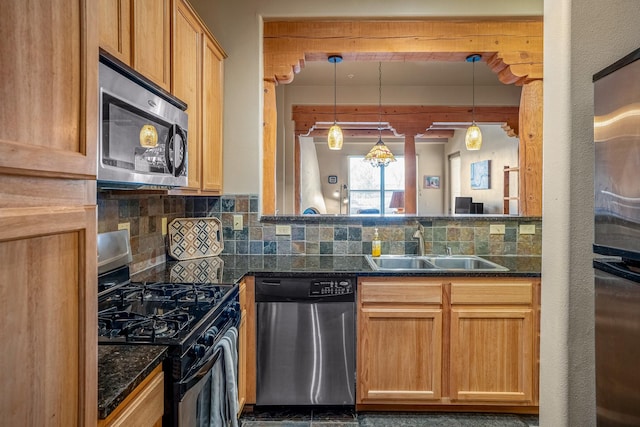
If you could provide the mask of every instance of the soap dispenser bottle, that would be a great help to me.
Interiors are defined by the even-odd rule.
[[[372,242],[372,256],[377,257],[381,255],[381,243],[378,232],[378,228],[375,228],[374,236]]]

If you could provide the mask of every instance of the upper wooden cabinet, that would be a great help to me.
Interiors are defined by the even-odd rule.
[[[202,107],[202,68],[203,46],[203,29],[191,8],[184,0],[176,0],[174,4],[173,19],[172,65],[173,70],[172,87],[172,93],[183,101],[187,103],[188,123],[188,189],[200,190],[202,172],[200,164],[202,154],[202,131],[201,127]]]
[[[93,3],[79,0],[53,0],[40,3],[4,2],[0,16],[0,57],[4,58],[0,73],[0,124],[0,173],[79,178],[96,178],[97,73],[98,53],[96,27],[85,23],[97,22],[97,8]]]
[[[99,34],[100,46],[121,61],[131,66],[131,0],[99,0]]]
[[[188,104],[189,123],[188,150],[188,186],[181,192],[192,194],[208,194],[217,195],[222,193],[222,108],[223,60],[226,55],[186,0],[174,0],[173,15],[172,70],[172,92]]]
[[[170,64],[170,27],[171,7],[170,0],[100,0],[100,46],[107,51],[166,90],[170,91],[170,77],[171,73]]]

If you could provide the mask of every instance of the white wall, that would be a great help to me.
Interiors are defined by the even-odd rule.
[[[325,202],[322,192],[318,159],[315,145],[309,141],[303,141],[308,138],[302,138],[300,146],[300,192],[301,202],[300,213],[303,213],[308,208],[315,208],[321,214],[327,214]]]
[[[418,198],[417,203],[417,214],[421,216],[427,216],[432,215],[436,216],[445,214],[444,207],[445,188],[444,183],[446,182],[445,169],[444,165],[446,161],[445,150],[445,144],[425,144],[416,143],[416,153],[418,157],[417,166],[417,194]],[[425,189],[423,183],[425,175],[440,177],[440,189]]]
[[[639,2],[635,0],[544,0],[544,77],[543,234],[541,349],[540,425],[553,427],[574,426],[586,427],[595,426],[593,275],[591,264],[593,233],[593,94],[592,74],[640,46],[640,32],[637,25]]]
[[[519,159],[518,154],[519,139],[507,136],[504,130],[498,125],[480,125],[483,137],[482,149],[475,151],[466,150],[464,139],[466,130],[457,130],[446,146],[444,159],[445,163],[449,155],[460,151],[461,159],[461,196],[472,197],[474,202],[484,202],[484,214],[503,214],[504,180],[503,166],[517,167]],[[490,159],[490,188],[485,190],[471,189],[470,174],[471,163]],[[512,180],[510,185],[514,185],[516,180]],[[514,190],[517,195],[517,186]]]

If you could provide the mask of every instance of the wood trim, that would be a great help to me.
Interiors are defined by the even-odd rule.
[[[246,405],[254,405],[256,402],[256,341],[256,324],[255,301],[255,278],[252,276],[246,276],[242,279],[246,284],[246,309],[247,347],[246,370],[246,382],[247,386],[246,393]]]
[[[425,402],[426,403],[406,404],[401,404],[397,403],[389,404],[374,404],[360,403],[356,404],[356,410],[360,412],[365,411],[407,412],[406,411],[427,413],[432,412],[483,412],[498,413],[521,414],[539,414],[539,406],[510,404],[512,405],[499,405],[470,403],[458,402],[454,404],[431,403]]]
[[[522,88],[519,117],[520,129],[519,172],[519,186],[520,214],[527,216],[542,216],[542,190],[543,134],[543,82],[539,80],[525,84]]]
[[[262,190],[262,211],[263,215],[271,215],[275,214],[276,188],[276,175],[275,168],[276,164],[277,134],[277,112],[275,83],[264,79],[264,92],[263,143],[263,150],[262,155],[263,159]]]
[[[411,133],[405,134],[404,153],[405,176],[404,199],[404,209],[406,214],[417,214],[417,192],[416,188],[417,184],[417,172],[415,138],[415,134]]]
[[[301,68],[306,58],[315,53],[326,60],[327,53],[358,54],[358,60],[379,61],[382,54],[400,61],[424,53],[429,54],[428,60],[447,60],[462,61],[469,53],[480,53],[486,61],[490,59],[502,82],[523,84],[533,79],[542,79],[543,22],[541,18],[528,18],[508,20],[474,19],[459,19],[397,21],[377,20],[343,21],[339,20],[311,21],[265,21],[263,31],[264,61],[264,77],[268,80],[285,84],[292,81],[294,73]]]

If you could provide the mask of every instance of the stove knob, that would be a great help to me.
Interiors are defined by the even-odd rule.
[[[206,352],[206,348],[204,345],[196,344],[192,347],[191,352],[195,357],[200,358],[204,357],[204,356]]]
[[[205,333],[205,335],[198,341],[202,344],[206,346],[211,346],[214,344],[215,338],[215,333],[211,331],[209,331]]]

